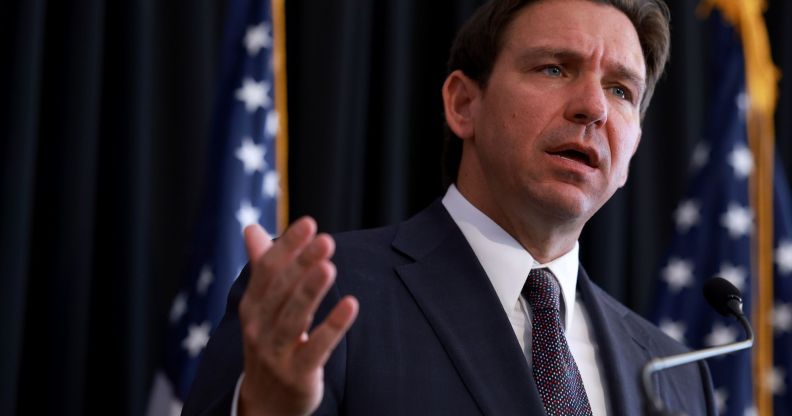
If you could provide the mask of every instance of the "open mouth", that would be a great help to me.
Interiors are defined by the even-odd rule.
[[[575,149],[563,149],[563,150],[547,152],[552,155],[561,157],[578,162],[590,167],[595,167],[595,164],[591,157],[586,153]]]

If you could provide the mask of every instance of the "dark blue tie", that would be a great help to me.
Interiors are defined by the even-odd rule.
[[[531,306],[532,314],[532,357],[533,375],[546,411],[550,416],[567,415],[593,415],[578,368],[572,356],[563,331],[560,318],[560,289],[552,273],[546,268],[531,270],[522,294]]]

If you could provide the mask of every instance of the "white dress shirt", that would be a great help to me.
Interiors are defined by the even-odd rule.
[[[470,245],[489,278],[510,321],[518,341],[530,365],[531,357],[531,340],[530,307],[520,294],[531,269],[546,267],[551,271],[559,282],[562,298],[561,308],[566,337],[572,354],[577,364],[594,415],[608,415],[605,381],[601,374],[596,342],[591,335],[585,308],[576,295],[576,283],[579,264],[577,243],[568,253],[546,264],[538,264],[528,252],[512,237],[493,221],[469,202],[455,186],[451,184],[442,202]],[[237,409],[243,373],[237,381],[231,408],[231,416],[237,416]]]
[[[579,247],[577,243],[569,252],[548,263],[540,264],[511,236],[497,224],[471,204],[458,190],[455,186],[451,184],[442,202],[472,248],[488,277],[510,321],[518,341],[529,363],[531,359],[531,321],[530,306],[520,294],[532,268],[548,268],[558,280],[562,295],[561,310],[567,341],[580,373],[594,415],[608,415],[608,408],[605,380],[600,372],[602,366],[598,358],[596,341],[590,332],[589,320],[584,306],[577,295],[576,285],[579,263],[578,255]]]

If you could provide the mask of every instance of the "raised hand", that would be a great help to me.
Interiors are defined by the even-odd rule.
[[[259,225],[248,226],[244,232],[251,272],[248,286],[239,306],[239,312],[244,350],[244,378],[241,386],[238,411],[241,416],[258,415],[308,415],[321,403],[323,392],[323,367],[335,347],[354,321],[358,311],[358,301],[351,296],[341,299],[324,321],[308,333],[315,311],[334,281],[336,273],[335,266],[330,260],[335,246],[332,237],[326,234],[316,234],[316,222],[307,216],[293,223],[285,233],[274,243]]]

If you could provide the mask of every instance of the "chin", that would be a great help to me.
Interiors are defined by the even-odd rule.
[[[547,213],[553,218],[565,223],[577,223],[581,222],[585,223],[592,215],[590,211],[578,206],[572,206],[563,205],[559,206],[551,206]]]
[[[561,222],[570,222],[577,223],[581,221],[585,223],[593,214],[596,210],[595,205],[589,198],[585,198],[578,193],[574,195],[556,193],[553,195],[546,194],[539,198],[541,208],[547,218],[552,218]]]

